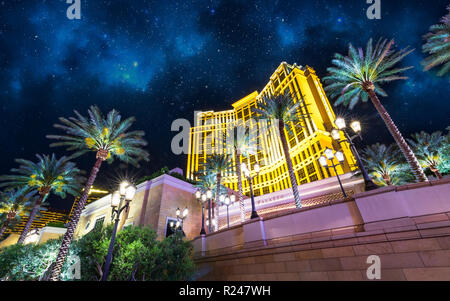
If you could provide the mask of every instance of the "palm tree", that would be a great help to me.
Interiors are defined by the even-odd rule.
[[[253,144],[249,132],[241,124],[235,123],[229,132],[228,130],[227,133],[233,135],[231,136],[234,151],[235,159],[235,165],[238,181],[238,199],[240,206],[241,223],[245,221],[245,208],[243,190],[242,185],[241,162],[241,156],[247,157],[251,154],[256,154],[256,149]]]
[[[111,163],[115,157],[125,162],[138,166],[138,160],[143,159],[148,161],[148,153],[141,148],[147,144],[142,138],[144,135],[144,131],[133,131],[127,132],[135,120],[133,116],[122,121],[121,115],[115,110],[110,111],[104,118],[98,107],[92,105],[88,111],[88,119],[75,111],[76,117],[64,118],[59,118],[61,124],[56,124],[55,127],[64,131],[66,135],[48,135],[47,138],[59,140],[59,142],[50,144],[51,147],[58,146],[66,146],[68,151],[74,151],[71,158],[77,157],[89,152],[96,152],[96,160],[73,214],[64,237],[54,266],[52,270],[51,280],[57,281],[59,276],[82,211],[84,209],[88,195],[103,161],[107,160]]]
[[[449,72],[450,68],[450,5],[446,8],[449,12],[449,13],[441,19],[441,23],[430,27],[430,32],[423,37],[426,39],[426,43],[422,47],[423,52],[430,54],[423,62],[425,72],[439,65],[443,65],[437,74],[440,76],[443,76]]]
[[[336,53],[332,63],[336,66],[328,68],[329,74],[323,80],[328,84],[325,89],[329,92],[331,97],[336,99],[335,105],[343,104],[351,109],[360,101],[367,102],[369,97],[384,122],[412,169],[417,181],[423,182],[428,181],[417,159],[388,113],[380,101],[376,94],[383,96],[387,96],[386,92],[379,86],[379,84],[407,78],[400,75],[400,73],[414,67],[394,68],[396,64],[413,51],[406,48],[396,52],[392,48],[395,40],[388,41],[384,39],[380,39],[374,49],[372,39],[370,39],[367,44],[365,54],[361,47],[357,49],[350,44],[347,56]]]
[[[265,119],[274,123],[278,130],[278,134],[280,138],[288,170],[290,180],[295,202],[297,208],[301,208],[301,199],[298,191],[298,187],[289,151],[289,148],[285,131],[291,131],[287,124],[299,121],[299,114],[297,111],[300,107],[301,102],[295,102],[287,89],[285,92],[273,95],[268,97],[264,96],[257,102],[257,107],[253,109],[258,119]]]
[[[442,175],[439,169],[439,166],[443,160],[442,155],[439,151],[444,141],[444,136],[442,136],[442,132],[438,131],[431,134],[431,135],[423,131],[419,133],[412,134],[413,139],[408,139],[408,141],[412,147],[420,163],[423,168],[429,168],[435,175],[438,179],[442,179]]]
[[[438,164],[438,168],[441,172],[445,174],[450,172],[450,127],[447,127],[447,135],[444,136],[442,145],[439,149],[439,153],[441,158],[442,158],[441,162]]]
[[[407,166],[400,161],[401,154],[399,149],[394,143],[386,148],[386,145],[378,143],[367,147],[362,152],[362,161],[365,163],[366,167],[375,183],[380,186],[387,186],[403,184],[413,179],[410,173],[409,174]]]
[[[22,244],[31,228],[31,226],[42,204],[51,192],[52,192],[65,199],[67,193],[76,196],[79,192],[81,188],[80,183],[82,179],[80,175],[80,171],[74,163],[68,161],[66,157],[58,159],[53,153],[51,156],[45,155],[36,155],[39,160],[35,163],[31,161],[17,158],[16,162],[20,164],[19,168],[15,168],[10,171],[16,174],[10,175],[5,175],[0,177],[0,187],[14,187],[21,188],[28,187],[29,190],[37,190],[39,197],[35,203],[27,222],[18,240],[17,244]]]
[[[214,154],[206,160],[205,166],[206,174],[212,174],[216,176],[216,190],[214,206],[214,218],[216,223],[216,227],[218,227],[218,197],[220,196],[221,182],[223,174],[231,169],[232,165],[232,162],[229,156],[224,154]],[[209,215],[210,224],[209,222],[210,227],[212,223],[211,221],[211,217]]]
[[[35,192],[27,193],[25,188],[20,189],[9,189],[3,192],[0,192],[0,226],[1,224],[0,233],[0,239],[7,228],[13,226],[18,223],[21,219],[21,213],[25,212],[27,208],[31,207],[33,202],[31,200]]]

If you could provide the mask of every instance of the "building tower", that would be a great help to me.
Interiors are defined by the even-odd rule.
[[[253,110],[262,96],[268,96],[289,90],[295,102],[304,99],[299,114],[304,116],[295,124],[290,124],[291,130],[286,133],[298,185],[315,181],[335,175],[333,170],[327,170],[319,164],[318,159],[325,149],[341,150],[345,157],[345,162],[338,170],[339,175],[356,169],[356,162],[347,143],[339,144],[333,140],[330,134],[331,129],[336,127],[334,121],[336,117],[328,100],[319,79],[312,68],[308,66],[304,68],[283,62],[271,76],[270,80],[260,93],[254,92],[232,104],[233,109],[218,112],[210,111],[198,112],[195,117],[195,125],[191,128],[187,169],[187,177],[192,180],[196,179],[200,173],[204,172],[202,168],[207,158],[213,154],[230,154],[234,164],[235,160],[231,145],[227,144],[224,138],[227,132],[237,121],[246,123],[252,133],[256,136],[258,148],[256,153],[247,157],[241,157],[241,163],[245,162],[251,169],[257,162],[261,167],[261,172],[254,180],[253,187],[255,196],[269,193],[289,188],[290,184],[286,163],[283,154],[281,144],[274,128],[268,127],[266,132],[262,131],[260,122],[255,122]],[[233,190],[237,190],[237,177],[234,169],[224,176],[224,185]],[[249,194],[249,187],[247,181],[243,181],[243,188],[244,194]]]

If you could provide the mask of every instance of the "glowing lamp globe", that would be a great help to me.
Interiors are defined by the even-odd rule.
[[[134,198],[136,191],[136,187],[132,185],[131,185],[126,188],[125,197],[126,200],[130,201]]]
[[[328,165],[327,160],[328,159],[324,156],[321,156],[319,159],[319,163],[324,167],[326,167]]]
[[[342,152],[340,151],[339,151],[335,153],[335,155],[337,159],[339,162],[343,162],[344,160],[344,156]]]
[[[339,130],[335,129],[334,128],[331,132],[331,135],[334,140],[338,140],[340,139],[340,135]]]
[[[121,196],[125,196],[127,187],[131,184],[128,183],[130,182],[124,181],[120,183],[119,190]]]
[[[233,194],[230,196],[230,200],[233,204],[235,202],[236,198],[237,197]]]
[[[345,120],[342,118],[340,117],[336,119],[335,122],[335,123],[339,130],[340,129],[344,129],[346,126]]]
[[[332,150],[328,148],[326,148],[325,152],[324,150],[324,155],[330,160],[331,160],[335,157],[334,156],[333,150]]]
[[[352,122],[351,122],[350,126],[356,134],[357,133],[361,132],[361,125],[359,121],[354,121]]]
[[[114,207],[118,207],[120,203],[121,197],[121,196],[119,191],[116,191],[112,194],[111,199],[111,206]]]

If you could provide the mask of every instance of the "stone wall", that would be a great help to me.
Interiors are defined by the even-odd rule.
[[[253,220],[237,226],[195,239],[194,246],[199,280],[351,280],[367,280],[366,272],[370,264],[366,262],[369,255],[378,255],[381,262],[381,280],[450,280],[450,188],[449,179],[427,183],[385,188],[355,195],[353,199],[341,200],[325,206],[303,209],[266,219]]]
[[[195,190],[191,184],[166,174],[137,185],[137,191],[133,199],[130,203],[127,211],[123,211],[120,218],[119,230],[128,225],[141,226],[149,226],[156,231],[158,239],[164,238],[166,233],[166,223],[168,218],[176,218],[176,209],[188,207],[189,211],[189,215],[184,222],[183,228],[187,238],[192,239],[200,233],[201,221],[201,205],[196,199],[194,195]],[[90,232],[93,228],[97,219],[104,217],[104,225],[110,224],[112,210],[110,204],[110,196],[106,196],[86,206],[81,216],[76,232],[76,237],[80,237]]]

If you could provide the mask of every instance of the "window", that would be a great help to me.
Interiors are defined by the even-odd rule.
[[[98,229],[103,227],[104,219],[105,221],[105,216],[103,216],[101,217],[96,219],[93,229]]]
[[[306,175],[303,169],[303,168],[298,171],[298,175],[299,179],[302,179],[306,177]]]
[[[298,140],[301,141],[303,141],[305,139],[305,135],[302,128],[301,127],[301,126],[299,127],[302,129],[298,130],[297,131],[298,135],[296,136],[298,136]]]
[[[284,72],[282,72],[284,71],[280,72],[279,76],[280,78],[280,82],[282,82],[285,78],[286,77]]]
[[[312,174],[315,173],[315,168],[313,163],[312,163],[308,165],[307,166],[307,171],[310,176]]]

